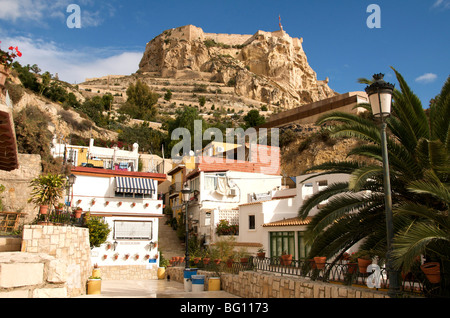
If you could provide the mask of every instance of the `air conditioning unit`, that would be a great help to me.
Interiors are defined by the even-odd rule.
[[[237,194],[237,189],[232,188],[232,189],[229,190],[229,195],[232,196],[236,196]]]

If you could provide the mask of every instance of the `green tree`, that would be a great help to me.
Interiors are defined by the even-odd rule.
[[[153,129],[149,126],[148,122],[144,122],[140,124],[135,124],[132,126],[124,126],[118,136],[118,140],[124,142],[128,144],[139,143],[139,150],[146,153],[150,152],[157,155],[162,156],[161,145],[167,140],[167,135],[157,130]]]
[[[244,126],[245,128],[246,129],[250,127],[255,127],[261,125],[265,123],[265,117],[261,115],[260,114],[258,110],[254,109],[248,112],[246,116],[243,117],[244,122],[245,122]]]
[[[350,176],[349,182],[340,182],[332,184],[309,198],[299,210],[299,216],[305,218],[314,207],[324,200],[329,199],[327,204],[314,216],[308,227],[306,235],[311,246],[310,257],[321,255],[329,257],[342,253],[362,239],[361,249],[372,252],[383,259],[386,252],[386,233],[383,176],[380,131],[377,123],[371,118],[340,112],[333,112],[323,116],[318,120],[317,125],[338,123],[330,128],[331,135],[337,137],[344,136],[358,139],[362,142],[348,153],[349,160],[341,162],[328,162],[309,168],[307,172],[317,171],[322,174],[344,173]],[[436,215],[443,214],[448,216],[448,202],[439,200],[436,194],[415,188],[425,179],[430,191],[430,186],[440,184],[448,190],[448,175],[449,115],[449,89],[448,80],[442,91],[439,103],[430,109],[430,117],[428,118],[419,99],[410,89],[401,75],[394,69],[401,90],[394,90],[391,116],[386,120],[388,128],[388,148],[394,216],[394,229],[398,248],[400,244],[406,249],[405,236],[398,241],[402,234],[410,233],[417,218],[411,204],[423,203],[428,211],[432,209]],[[416,248],[409,256],[396,251],[397,266],[403,265],[420,251]],[[447,249],[441,249],[441,259],[448,259],[449,255]],[[428,222],[432,222],[431,213],[426,218],[424,213],[422,217]],[[371,112],[370,105],[364,105],[366,109]],[[434,169],[432,162],[438,161]],[[434,175],[431,180],[428,175]]]
[[[129,114],[132,118],[147,120],[149,121],[154,120],[157,111],[156,104],[160,95],[152,91],[148,85],[139,80],[134,84],[130,84],[127,90],[127,101],[118,111]]]
[[[164,97],[164,98],[166,101],[170,101],[172,97],[172,93],[170,89],[168,89],[165,94]]]
[[[168,150],[171,151],[172,147],[180,141],[171,139],[172,133],[176,128],[185,128],[189,131],[191,138],[191,149],[194,149],[194,124],[195,120],[200,120],[202,125],[202,129],[200,139],[203,140],[202,136],[203,136],[204,131],[208,128],[206,123],[203,118],[199,115],[198,110],[194,107],[190,107],[186,106],[182,109],[176,109],[175,119],[169,120],[167,124],[168,132]]]

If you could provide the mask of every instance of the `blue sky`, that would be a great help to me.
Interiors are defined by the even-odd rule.
[[[59,75],[60,79],[73,83],[83,82],[85,78],[116,74],[128,75],[136,71],[147,42],[167,29],[190,24],[200,27],[207,33],[225,33],[254,34],[257,30],[272,31],[277,30],[279,14],[284,29],[291,37],[303,37],[303,47],[310,65],[316,72],[319,80],[329,78],[329,87],[340,93],[365,89],[364,85],[356,83],[359,77],[370,77],[375,73],[383,72],[387,81],[397,84],[391,65],[399,71],[422,101],[424,107],[428,107],[428,101],[440,92],[441,87],[450,74],[450,0],[340,0],[323,0],[319,1],[303,0],[282,1],[248,0],[201,1],[197,0],[135,1],[110,0],[106,1],[82,0],[0,0],[0,45],[4,49],[11,45],[18,46],[24,55],[17,60],[23,64],[38,64],[41,69]],[[81,9],[81,28],[68,28],[66,21],[72,12],[67,12],[68,4],[77,4]],[[366,12],[369,4],[377,4],[380,9],[381,28],[369,28],[365,22],[372,12]]]

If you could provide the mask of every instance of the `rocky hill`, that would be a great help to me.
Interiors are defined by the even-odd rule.
[[[66,86],[80,102],[92,97],[110,93],[115,97],[110,109],[113,113],[127,100],[126,91],[129,85],[139,80],[149,85],[151,89],[160,95],[157,105],[160,119],[167,115],[173,116],[177,107],[192,106],[199,108],[201,115],[207,119],[214,116],[214,110],[220,110],[228,116],[237,114],[239,119],[250,110],[256,108],[263,115],[268,116],[272,113],[299,106],[337,95],[328,85],[328,80],[318,80],[315,72],[308,64],[306,55],[302,47],[302,39],[290,37],[283,29],[272,32],[258,31],[252,35],[206,33],[200,28],[190,25],[167,30],[147,43],[146,48],[136,73],[127,75],[109,75],[104,77],[88,79],[76,86]],[[117,140],[118,132],[98,127],[91,121],[88,129],[75,129],[90,119],[81,113],[68,108],[25,90],[15,105],[17,111],[28,105],[35,105],[51,116],[48,128],[54,135],[63,136],[73,133],[82,136],[113,140]],[[288,175],[298,175],[306,167],[329,158],[335,158],[337,153],[344,153],[344,149],[350,142],[331,144],[319,140],[305,148],[302,144],[317,128],[300,131],[297,126],[291,129],[298,137],[284,150],[282,160],[284,169]],[[171,100],[166,100],[162,97],[169,89],[172,93]],[[162,121],[151,123],[152,128],[161,129]],[[206,101],[202,106],[199,102],[199,96]],[[298,161],[298,155],[301,151],[303,160]],[[131,119],[129,125],[140,121]],[[15,78],[16,84],[21,83]]]
[[[306,55],[302,47],[302,39],[292,38],[283,30],[272,32],[258,31],[252,35],[206,33],[200,28],[188,25],[165,31],[148,42],[137,72],[128,76],[108,76],[101,78],[88,79],[79,85],[81,89],[99,93],[110,92],[117,97],[116,102],[126,99],[126,87],[138,79],[144,81],[162,96],[168,89],[174,94],[170,103],[160,102],[160,107],[191,105],[198,105],[198,95],[205,96],[207,102],[204,108],[209,109],[214,105],[216,109],[231,109],[245,112],[254,107],[259,109],[263,106],[270,112],[288,109],[336,95],[338,94],[328,87],[328,79],[318,80],[315,72],[308,64]]]

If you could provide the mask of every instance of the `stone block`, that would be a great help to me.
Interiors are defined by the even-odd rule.
[[[63,283],[67,282],[68,276],[67,270],[68,266],[66,262],[60,260],[54,259],[56,260],[53,260],[48,263],[46,273],[47,271],[47,279],[46,277],[47,282],[54,283]]]
[[[0,292],[0,298],[28,298],[29,296],[29,291],[25,289],[21,290],[16,290],[4,292]]]
[[[13,264],[0,264],[0,287],[3,288],[19,287],[21,286],[41,284],[43,282],[44,270],[44,263],[15,263]]]
[[[68,297],[67,288],[65,287],[61,287],[57,288],[43,288],[35,289],[32,294],[33,294],[32,298],[66,298]]]

